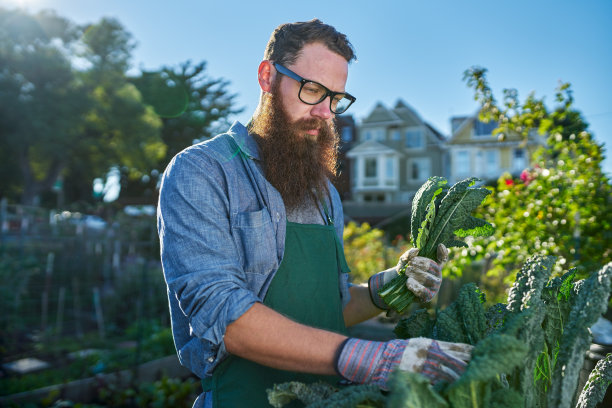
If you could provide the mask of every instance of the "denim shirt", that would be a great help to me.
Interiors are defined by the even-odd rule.
[[[227,326],[236,320],[256,302],[262,302],[270,284],[283,258],[286,228],[286,210],[280,194],[265,178],[258,163],[260,159],[256,141],[242,124],[235,122],[228,132],[185,149],[174,157],[163,174],[157,213],[163,271],[166,282],[174,341],[180,362],[201,378],[211,375],[214,368],[228,355],[223,339]],[[339,194],[329,182],[330,195],[327,199],[327,206],[341,242],[343,230],[343,212]],[[349,299],[347,274],[339,272],[341,297],[345,306]]]

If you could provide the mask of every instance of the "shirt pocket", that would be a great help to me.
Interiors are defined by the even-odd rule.
[[[258,211],[237,213],[232,222],[232,234],[236,245],[240,252],[243,267],[246,273],[265,274],[270,273],[278,264],[275,253],[277,253],[273,222],[266,207]]]

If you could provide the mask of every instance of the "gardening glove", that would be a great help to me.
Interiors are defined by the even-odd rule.
[[[407,278],[406,285],[408,289],[424,302],[430,301],[437,293],[440,287],[442,279],[441,274],[442,267],[448,261],[448,250],[443,244],[439,244],[437,250],[438,264],[428,258],[418,256],[419,249],[412,248],[400,256],[398,263],[395,267],[378,273],[369,278],[368,284],[371,298],[374,305],[383,310],[388,310],[389,306],[384,301],[378,294],[378,290],[394,278],[405,265],[407,265],[405,273]]]
[[[386,342],[371,341],[354,338],[349,338],[340,346],[336,366],[338,373],[345,379],[354,383],[369,383],[378,385],[382,390],[388,390],[387,382],[391,372],[396,369],[423,374],[433,385],[442,382],[450,383],[458,379],[465,370],[467,363],[470,359],[473,346],[467,344],[444,342],[420,337],[406,340],[393,340]]]

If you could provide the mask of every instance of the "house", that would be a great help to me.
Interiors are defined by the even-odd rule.
[[[387,204],[389,208],[389,216],[398,207],[410,203],[418,188],[432,175],[448,176],[448,161],[444,144],[446,139],[440,132],[421,118],[418,113],[400,99],[393,108],[389,109],[379,102],[358,127],[357,140],[346,154],[351,161],[351,202],[356,203],[368,203]]]
[[[492,135],[492,131],[497,127],[497,123],[493,122],[485,123],[479,120],[478,113],[470,116],[460,116],[451,118],[451,128],[452,134],[447,143],[448,151],[450,158],[450,172],[449,183],[452,184],[467,177],[473,176],[488,181],[496,180],[505,172],[518,176],[525,168],[529,167],[532,154],[538,147],[545,144],[545,139],[535,132],[529,136],[528,140],[524,142],[520,135],[507,135],[503,141],[498,139]]]

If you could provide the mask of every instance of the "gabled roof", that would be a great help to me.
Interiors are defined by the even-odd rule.
[[[367,125],[377,123],[383,123],[396,122],[401,123],[401,119],[397,115],[396,113],[391,110],[387,109],[381,102],[378,102],[375,107],[370,113],[367,117],[362,120],[362,125]]]
[[[430,130],[435,137],[441,142],[443,142],[447,141],[448,138],[445,136],[430,124],[426,122],[425,123],[426,127]]]
[[[417,125],[421,125],[425,123],[424,122],[417,112],[411,107],[407,104],[401,99],[398,99],[394,108],[393,112],[406,123],[413,123]]]

